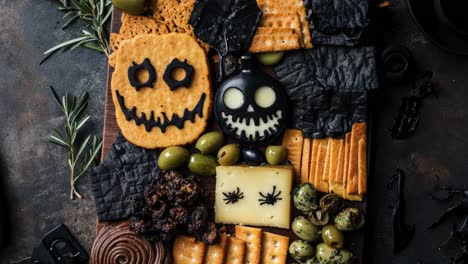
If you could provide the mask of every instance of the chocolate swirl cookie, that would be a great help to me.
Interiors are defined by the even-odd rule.
[[[161,264],[170,263],[170,254],[166,254],[166,250],[162,242],[158,241],[159,242],[152,243],[139,236],[129,229],[130,223],[123,223],[118,225],[104,227],[99,233],[93,245],[91,255],[91,264],[113,264],[117,263],[126,264]]]

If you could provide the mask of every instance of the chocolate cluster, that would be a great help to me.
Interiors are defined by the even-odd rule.
[[[185,176],[179,171],[161,171],[154,181],[144,193],[144,195],[135,200],[133,205],[131,218],[132,222],[131,229],[151,241],[168,241],[172,239],[179,233],[189,233],[205,243],[213,244],[217,238],[218,234],[217,229],[213,221],[210,220],[210,214],[202,196],[202,191],[195,176]]]

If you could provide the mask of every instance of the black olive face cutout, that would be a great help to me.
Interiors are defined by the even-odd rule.
[[[130,82],[131,85],[136,88],[137,91],[144,87],[148,87],[153,88],[153,84],[156,80],[156,72],[153,66],[148,58],[144,58],[146,59],[140,64],[136,64],[135,62],[132,62],[133,65],[129,67],[128,72],[128,78]],[[137,72],[140,70],[145,70],[148,72],[149,76],[146,82],[141,82],[137,80]]]
[[[190,85],[192,81],[193,73],[193,67],[189,64],[188,64],[186,59],[182,62],[176,58],[171,61],[171,62],[166,68],[165,72],[164,73],[163,78],[165,82],[169,87],[171,91],[177,88],[178,87],[184,87],[188,88]],[[178,68],[182,68],[185,72],[185,77],[181,80],[175,80],[172,75],[173,71]]]
[[[214,107],[216,120],[223,132],[229,135],[242,144],[252,144],[254,145],[271,143],[283,130],[286,124],[287,108],[287,97],[279,82],[270,76],[254,68],[250,56],[242,56],[243,70],[239,74],[232,77],[221,84],[215,96],[215,102]]]

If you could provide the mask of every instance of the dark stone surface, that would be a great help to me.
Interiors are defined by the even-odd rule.
[[[39,65],[45,50],[77,33],[77,26],[65,31],[61,29],[63,13],[57,11],[55,1],[15,0],[0,0],[0,78],[1,95],[0,104],[0,111],[2,118],[0,132],[0,164],[2,164],[0,193],[7,193],[11,221],[9,246],[0,256],[0,263],[8,263],[30,256],[33,247],[42,235],[63,221],[79,239],[88,250],[94,238],[96,217],[89,179],[85,177],[78,181],[78,190],[84,195],[84,199],[71,201],[69,197],[69,170],[66,163],[64,150],[47,142],[52,129],[62,125],[64,120],[60,111],[53,100],[48,86],[53,85],[61,95],[67,91],[77,95],[82,91],[86,90],[91,94],[87,113],[93,116],[86,129],[91,132],[101,134],[103,119],[105,86],[107,69],[105,56],[90,50],[79,48],[71,52],[55,55],[43,64]],[[0,214],[5,214],[5,209],[1,208]]]
[[[66,91],[76,94],[85,89],[91,93],[88,113],[93,115],[88,131],[101,134],[104,109],[103,105],[106,75],[106,60],[103,55],[81,48],[71,52],[55,55],[44,64],[39,66],[43,51],[78,32],[76,27],[66,31],[60,30],[62,13],[56,11],[54,1],[20,0],[12,1],[0,0],[0,81],[1,85],[0,112],[3,118],[0,133],[0,193],[8,196],[11,238],[7,249],[0,253],[0,263],[9,263],[28,256],[41,236],[61,222],[65,222],[88,251],[94,238],[96,216],[89,181],[86,177],[79,181],[78,188],[86,199],[69,201],[68,171],[63,150],[47,142],[52,128],[61,125],[63,119],[47,87],[51,84],[62,94]],[[430,43],[418,32],[403,3],[398,7],[390,7],[390,27],[384,30],[385,42],[408,46],[415,56],[421,70],[428,69],[434,71],[438,97],[425,99],[421,109],[421,121],[414,136],[405,141],[391,141],[389,129],[401,98],[409,92],[409,86],[383,84],[383,101],[379,103],[375,124],[373,164],[369,197],[367,254],[369,263],[448,263],[449,248],[456,248],[456,244],[439,251],[438,246],[443,242],[457,218],[449,218],[443,225],[432,231],[425,230],[432,220],[448,205],[431,200],[428,195],[434,175],[439,174],[443,183],[461,184],[468,185],[468,163],[466,159],[468,152],[468,58],[447,54]],[[408,174],[405,190],[407,201],[407,222],[416,224],[416,235],[409,247],[398,255],[392,255],[391,210],[388,206],[393,202],[387,189],[387,184],[396,167],[402,167]],[[6,208],[0,208],[1,217],[6,213]]]

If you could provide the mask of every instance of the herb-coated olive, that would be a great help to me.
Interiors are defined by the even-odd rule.
[[[257,59],[264,65],[268,66],[272,66],[280,62],[284,55],[284,52],[268,52],[264,53],[260,53],[257,55]]]
[[[281,164],[284,160],[286,156],[286,148],[282,146],[275,146],[271,145],[267,147],[265,151],[265,155],[267,162],[271,165],[277,165]]]
[[[264,153],[261,152],[261,151],[254,147],[246,147],[242,149],[241,153],[243,161],[248,165],[257,166],[265,162],[265,158]]]
[[[344,264],[348,264],[353,263],[354,257],[354,256],[351,252],[347,250],[341,249],[336,252],[336,254],[331,257],[329,263]]]
[[[195,145],[195,147],[199,150],[204,154],[210,154],[215,153],[223,146],[224,142],[224,137],[222,133],[223,132],[216,131],[212,131],[214,132],[209,132],[201,136],[197,141]]]
[[[321,208],[317,208],[308,213],[309,217],[309,219],[314,225],[319,226],[323,226],[327,224],[328,224],[330,218],[328,213],[323,211]]]
[[[307,264],[324,264],[320,261],[315,257],[309,259],[304,263]]]
[[[321,263],[330,263],[330,261],[334,255],[338,254],[338,250],[333,248],[329,246],[325,243],[321,243],[316,246],[316,252],[315,256],[319,261]]]
[[[331,247],[338,249],[342,248],[344,244],[344,234],[333,225],[330,224],[323,227],[321,232],[323,241],[328,245]]]
[[[299,186],[295,187],[293,193],[293,202],[295,207],[299,210],[303,212],[309,212],[311,211],[319,205],[319,197],[317,192],[311,183],[304,183]]]
[[[240,149],[239,145],[235,144],[229,144],[224,146],[218,151],[217,156],[218,162],[220,165],[227,166],[233,165],[237,163],[240,157]]]
[[[188,167],[190,171],[196,174],[206,176],[215,175],[217,163],[215,158],[212,156],[197,153],[191,155],[189,161]]]
[[[323,211],[328,212],[328,213],[333,215],[334,214],[340,209],[341,209],[343,202],[342,198],[341,198],[334,194],[325,194],[320,200],[320,207]]]
[[[317,241],[320,237],[320,232],[319,228],[311,223],[308,219],[303,216],[297,216],[293,221],[291,225],[291,228],[294,233],[300,238],[309,242],[313,242]]]
[[[352,231],[357,230],[363,227],[365,223],[365,219],[363,213],[357,208],[346,208],[338,212],[336,216],[335,215],[334,223],[337,228],[338,229],[342,231]]]
[[[290,244],[289,249],[289,253],[291,257],[300,262],[301,262],[313,257],[315,253],[315,249],[312,244],[306,241],[302,240],[295,240]]]
[[[160,154],[158,158],[158,167],[162,170],[169,170],[176,169],[180,167],[185,164],[189,156],[189,151],[186,149],[182,147],[178,146],[172,146],[174,147],[169,147],[163,150]]]
[[[144,0],[112,0],[113,5],[124,12],[136,15],[142,14],[145,10],[146,1]]]

